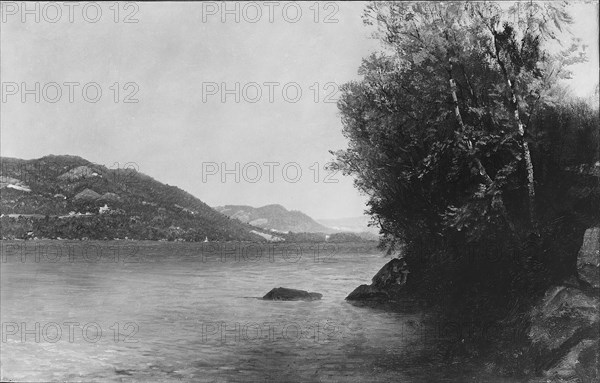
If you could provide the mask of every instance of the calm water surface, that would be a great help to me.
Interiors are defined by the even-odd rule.
[[[246,248],[209,248],[202,244],[139,242],[94,242],[90,248],[85,242],[29,241],[4,243],[1,270],[1,313],[3,332],[1,360],[2,381],[79,381],[118,382],[141,381],[230,382],[397,382],[462,381],[440,365],[430,364],[424,354],[429,353],[421,322],[424,314],[420,309],[408,306],[399,312],[350,305],[343,298],[358,285],[368,282],[388,260],[375,250],[350,248],[334,250],[303,247],[302,254],[267,247],[260,258]],[[323,299],[315,302],[275,302],[256,299],[279,285],[323,293]]]

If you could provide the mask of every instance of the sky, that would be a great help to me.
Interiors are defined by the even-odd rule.
[[[63,3],[29,3],[26,10],[21,2],[3,2],[0,27],[0,79],[2,83],[2,102],[0,106],[0,155],[29,159],[51,154],[72,154],[112,168],[134,165],[138,170],[162,182],[182,188],[212,206],[231,204],[263,205],[277,203],[289,209],[300,210],[315,218],[335,218],[362,215],[366,200],[353,186],[351,178],[324,168],[333,159],[328,150],[344,149],[347,143],[335,102],[340,84],[359,78],[357,72],[362,58],[380,49],[379,42],[369,38],[372,30],[362,24],[361,16],[365,3],[326,2],[322,3],[271,2],[231,3],[212,2],[196,3],[82,3],[67,5]],[[568,82],[576,96],[591,96],[598,81],[598,3],[572,2],[573,35],[583,38],[590,60],[573,68],[574,78]]]

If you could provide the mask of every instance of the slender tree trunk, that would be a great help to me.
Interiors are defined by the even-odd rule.
[[[534,231],[537,231],[537,218],[535,210],[535,191],[534,180],[535,182],[533,165],[530,151],[528,143],[525,137],[525,128],[520,118],[516,96],[511,82],[508,78],[507,81],[508,85],[511,90],[512,101],[514,109],[514,117],[517,124],[517,128],[522,141],[524,157],[527,173],[527,183],[529,206],[529,212],[531,221]]]
[[[449,58],[449,65],[448,69],[450,88],[452,98],[454,106],[454,110],[455,116],[460,127],[463,132],[465,131],[465,127],[460,110],[456,90],[456,84],[453,78],[452,69],[452,62]],[[517,232],[514,225],[510,219],[506,208],[501,197],[500,198],[500,211],[505,220],[507,225],[515,237],[518,238]],[[479,158],[475,157],[475,162],[478,168],[480,174],[484,179],[488,188],[494,183]],[[471,146],[470,141],[468,146]]]
[[[505,64],[501,57],[501,50],[497,40],[496,32],[492,31],[494,38],[495,54],[495,58],[499,65],[510,92],[510,100],[514,110],[513,115],[517,130],[521,138],[525,163],[527,172],[527,180],[528,200],[530,220],[533,230],[537,232],[537,218],[535,208],[535,189],[534,182],[535,182],[533,165],[530,151],[528,143],[525,138],[525,127],[520,117],[518,104],[514,84],[510,79]]]
[[[455,116],[462,131],[466,130],[463,122],[460,110],[457,96],[456,91],[456,84],[453,78],[452,71],[452,64],[449,59],[449,66],[448,71],[450,79],[449,78],[450,88],[451,94],[454,106],[454,110]],[[492,180],[485,169],[479,158],[475,157],[475,161],[481,176],[483,176],[488,186],[492,184]]]

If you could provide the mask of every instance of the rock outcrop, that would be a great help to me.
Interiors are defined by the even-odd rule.
[[[98,177],[100,175],[96,171],[91,168],[87,166],[83,165],[84,166],[78,166],[59,176],[58,175],[58,179],[62,181],[75,181],[84,178]]]
[[[546,377],[558,381],[596,382],[600,377],[598,369],[598,354],[600,323],[599,300],[597,288],[599,283],[598,268],[600,260],[599,248],[600,236],[600,228],[591,228],[585,231],[584,240],[578,257],[577,266],[579,279],[595,289],[585,288],[581,289],[571,286],[555,286],[548,290],[541,302],[531,310],[531,326],[528,334],[534,345],[539,347],[541,354],[540,362],[538,368]]]
[[[322,298],[322,294],[313,292],[309,292],[301,290],[279,287],[280,288],[275,288],[268,292],[262,299],[265,300],[292,301],[301,300],[308,301],[319,300]]]
[[[541,303],[532,310],[532,324],[530,332],[530,336],[535,343],[541,343],[551,350],[557,349],[574,336],[576,332],[583,328],[591,326],[598,323],[599,318],[598,305],[598,300],[585,294],[578,289],[570,287],[556,286],[547,292]]]
[[[369,301],[373,300],[377,301],[382,300],[387,300],[390,298],[389,293],[383,290],[373,286],[364,284],[358,287],[348,295],[345,299],[351,301],[356,301],[365,300]]]
[[[596,289],[600,288],[600,227],[587,229],[584,235],[583,244],[579,252],[577,263],[578,272],[580,279],[589,284]]]
[[[362,285],[358,287],[347,296],[345,300],[354,301],[371,301],[388,300],[406,284],[409,272],[406,262],[402,259],[393,259],[384,265],[372,279],[371,285]]]

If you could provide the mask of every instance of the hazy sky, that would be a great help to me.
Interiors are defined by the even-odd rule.
[[[24,14],[21,3],[2,3],[0,78],[3,85],[1,111],[1,155],[29,159],[51,154],[73,154],[112,168],[135,162],[141,171],[163,182],[181,187],[211,205],[246,204],[258,206],[275,202],[318,218],[356,216],[363,212],[365,199],[353,188],[351,179],[323,170],[323,166],[332,158],[328,151],[346,147],[335,102],[337,86],[356,77],[361,58],[378,49],[378,43],[368,38],[371,31],[361,23],[361,13],[365,3],[254,3],[250,5],[227,3],[120,3],[118,11],[112,4],[101,4],[101,15],[95,5],[64,5],[28,4],[31,14]],[[589,45],[590,62],[578,66],[571,85],[576,95],[591,96],[598,79],[598,2],[590,4],[572,3],[576,24],[572,31]],[[33,93],[23,92],[22,82]],[[35,103],[35,92],[40,96],[40,103]],[[34,91],[36,82],[40,84],[39,92]],[[223,162],[230,173],[224,175]]]

